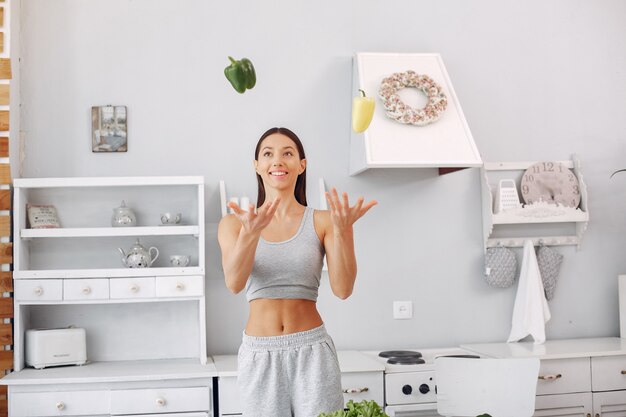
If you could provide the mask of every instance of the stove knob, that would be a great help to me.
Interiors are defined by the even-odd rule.
[[[419,388],[419,390],[422,394],[426,394],[430,391],[430,387],[426,384],[421,384]]]
[[[411,386],[407,384],[402,387],[402,392],[406,395],[410,395],[412,392],[412,388]]]

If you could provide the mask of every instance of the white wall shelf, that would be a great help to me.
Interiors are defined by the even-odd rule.
[[[531,240],[534,245],[575,245],[579,247],[589,220],[587,189],[585,185],[578,158],[574,155],[571,160],[559,161],[566,167],[572,170],[577,178],[580,186],[581,200],[578,208],[573,208],[553,205],[546,203],[537,203],[516,208],[507,209],[494,214],[494,201],[498,180],[505,179],[514,179],[519,190],[520,178],[525,170],[536,162],[485,162],[482,169],[483,231],[485,248],[501,245],[511,247],[521,247],[526,240]]]
[[[189,235],[197,238],[199,234],[199,226],[169,226],[125,227],[108,227],[86,228],[68,228],[46,229],[22,229],[19,236],[24,239],[31,238],[51,238],[74,237],[110,237],[133,236],[182,236]]]
[[[440,55],[435,53],[356,53],[353,62],[353,97],[359,95],[358,89],[364,90],[369,97],[376,97],[376,106],[372,122],[364,133],[352,133],[350,143],[350,176],[371,168],[438,168],[442,169],[455,168],[481,167],[482,161],[447,72]],[[387,117],[384,107],[378,97],[381,80],[397,72],[403,72],[411,69],[420,74],[424,74],[429,76],[442,87],[448,99],[448,107],[437,122],[424,126],[417,126],[402,124]],[[407,106],[412,104],[407,100]]]

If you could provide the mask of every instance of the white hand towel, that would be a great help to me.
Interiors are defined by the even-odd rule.
[[[545,324],[551,317],[550,311],[545,296],[544,289],[533,244],[530,240],[525,240],[524,245],[523,258],[516,297],[513,311],[511,332],[507,342],[517,342],[530,334],[533,338],[535,344],[540,344],[545,342]]]

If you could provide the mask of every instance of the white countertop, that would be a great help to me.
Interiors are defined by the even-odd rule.
[[[541,359],[559,359],[584,357],[626,355],[626,339],[622,339],[617,337],[606,337],[604,338],[594,338],[551,340],[547,341],[543,344],[535,344],[531,342],[501,343],[471,344],[464,344],[460,347],[485,356],[496,358],[518,358],[535,357]]]
[[[370,356],[358,351],[337,351],[341,372],[345,373],[358,372],[383,372],[385,368],[383,364]],[[237,376],[237,355],[216,355],[212,356],[217,373],[219,377],[230,377]]]
[[[20,371],[9,374],[0,380],[0,385],[23,385],[89,383],[112,382],[152,381],[203,378],[209,378],[217,376],[215,367],[209,358],[208,363],[202,366],[197,359],[179,359],[157,360],[127,361],[95,362],[80,366],[72,366],[54,367],[43,369],[26,368]]]

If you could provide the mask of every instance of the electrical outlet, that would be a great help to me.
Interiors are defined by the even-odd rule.
[[[411,319],[413,316],[413,306],[412,301],[393,301],[393,319]]]

